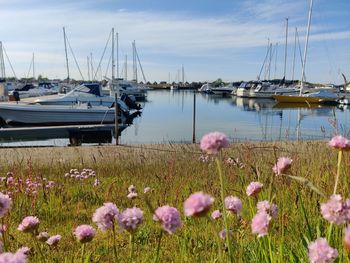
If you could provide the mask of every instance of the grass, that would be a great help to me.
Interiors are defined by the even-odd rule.
[[[191,193],[202,191],[215,197],[215,202],[210,212],[216,209],[221,209],[220,184],[215,160],[204,162],[199,160],[201,155],[198,145],[154,145],[135,147],[112,146],[96,147],[83,147],[0,149],[0,166],[2,177],[9,171],[14,173],[15,181],[31,178],[41,182],[43,178],[54,181],[56,186],[49,189],[39,188],[37,196],[29,196],[24,193],[25,189],[19,186],[8,189],[3,182],[0,189],[10,191],[13,196],[13,204],[10,212],[3,220],[7,226],[8,250],[13,252],[23,245],[32,248],[28,262],[40,262],[40,256],[29,234],[22,233],[16,229],[26,215],[36,215],[40,220],[40,231],[48,231],[50,235],[61,234],[62,238],[57,248],[52,249],[42,244],[42,250],[47,262],[81,262],[81,246],[75,239],[72,232],[79,224],[93,224],[91,218],[95,210],[106,202],[114,202],[120,210],[135,206],[144,210],[144,221],[134,235],[134,262],[151,262],[155,258],[159,232],[159,223],[154,222],[143,197],[143,188],[149,186],[154,190],[148,195],[153,207],[164,205],[175,206],[180,212],[184,225],[173,235],[163,233],[158,262],[228,262],[228,253],[225,241],[218,238],[218,232],[224,229],[223,219],[214,222],[209,217],[195,218],[184,218],[183,213],[183,202]],[[326,237],[329,224],[320,214],[320,203],[327,201],[333,191],[335,177],[337,170],[337,152],[329,148],[326,142],[285,142],[281,143],[247,143],[233,144],[222,152],[223,159],[230,157],[236,161],[229,164],[222,163],[225,196],[231,195],[239,197],[243,202],[242,216],[228,216],[228,225],[232,232],[231,243],[234,262],[308,262],[308,243],[319,237]],[[272,175],[272,167],[279,156],[288,156],[294,160],[289,175],[305,178],[326,196],[323,197],[309,187],[306,181],[300,182],[285,176],[274,177],[272,192],[273,202],[279,206],[278,218],[271,220],[268,236],[258,238],[251,233],[251,221],[256,212],[255,204],[259,200],[267,200],[269,196],[269,185]],[[98,230],[95,239],[86,245],[85,262],[114,262],[112,233]],[[343,226],[334,225],[331,237],[328,243],[339,251],[339,262],[350,262],[343,246]],[[102,183],[97,187],[93,187],[94,179],[78,180],[63,176],[73,168],[79,169],[92,168]],[[344,197],[349,197],[348,169],[349,153],[344,153],[338,188],[338,192]],[[129,235],[117,228],[117,250],[121,262],[127,262],[129,253]],[[264,186],[257,199],[246,196],[245,189],[251,181],[260,181]],[[140,196],[132,201],[127,198],[127,189],[130,184],[135,185]]]

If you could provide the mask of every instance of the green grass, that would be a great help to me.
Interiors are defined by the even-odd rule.
[[[220,262],[220,253],[223,261],[227,263],[228,253],[224,241],[218,239],[218,232],[224,229],[223,219],[214,222],[207,217],[197,218],[184,218],[183,213],[183,202],[191,193],[202,191],[215,197],[215,202],[210,212],[216,209],[221,209],[220,184],[215,160],[204,162],[198,161],[201,154],[197,145],[155,145],[136,148],[119,146],[67,148],[1,149],[1,173],[4,177],[8,171],[14,172],[16,180],[29,178],[46,178],[55,182],[56,186],[48,190],[39,189],[37,197],[30,197],[21,192],[13,194],[13,203],[11,211],[3,220],[9,229],[6,234],[8,238],[9,250],[13,252],[23,245],[33,249],[28,262],[40,262],[40,257],[29,234],[22,233],[16,229],[24,216],[35,215],[40,219],[40,231],[48,231],[50,235],[61,234],[62,238],[56,250],[42,244],[42,250],[48,262],[81,262],[81,246],[75,239],[72,233],[76,226],[83,224],[93,224],[91,218],[95,210],[106,202],[114,202],[120,210],[130,207],[136,206],[144,210],[144,221],[135,234],[135,262],[152,262],[155,255],[159,231],[159,223],[154,222],[145,202],[143,194],[144,187],[149,186],[154,190],[148,195],[154,208],[168,204],[175,207],[180,211],[184,225],[173,235],[164,234],[162,239],[159,262]],[[241,217],[233,216],[228,217],[229,228],[234,232],[231,238],[234,262],[308,262],[307,250],[308,242],[320,237],[325,237],[329,224],[320,214],[320,203],[325,202],[332,193],[337,166],[337,152],[329,148],[326,142],[287,142],[289,143],[233,144],[221,154],[223,158],[232,157],[244,165],[227,165],[222,162],[225,190],[225,196],[232,195],[241,198],[243,205]],[[306,178],[327,197],[322,197],[307,185],[283,176],[274,177],[273,198],[279,209],[278,218],[271,220],[268,236],[258,238],[251,233],[251,220],[256,212],[255,204],[259,200],[267,200],[273,165],[279,156],[287,156],[293,159],[292,167],[288,174]],[[111,233],[98,230],[95,239],[86,245],[86,262],[114,262]],[[350,262],[343,246],[343,226],[335,225],[329,242],[331,246],[338,249],[339,255],[338,262]],[[94,169],[101,183],[97,188],[93,188],[94,177],[81,181],[63,177],[72,168],[82,169],[89,168]],[[345,198],[349,196],[349,153],[344,153],[338,192]],[[128,235],[117,228],[117,249],[121,262],[127,262],[129,253]],[[245,190],[250,181],[258,181],[264,184],[263,191],[259,193],[258,200],[246,197]],[[127,189],[130,184],[135,185],[140,196],[132,201],[127,198]],[[5,185],[1,183],[1,190],[6,190]]]

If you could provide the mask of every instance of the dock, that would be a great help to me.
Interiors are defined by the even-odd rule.
[[[9,142],[31,141],[38,140],[43,140],[63,138],[69,138],[70,145],[75,146],[81,145],[83,143],[112,143],[112,137],[115,133],[115,128],[114,124],[107,124],[105,125],[78,125],[56,126],[25,127],[7,128],[0,128],[0,143]],[[119,125],[118,130],[119,135],[128,125]]]

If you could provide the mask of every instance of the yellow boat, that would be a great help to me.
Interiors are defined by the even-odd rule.
[[[334,93],[335,97],[319,96],[310,96],[311,94],[303,95],[290,95],[292,96],[286,95],[275,95],[271,96],[278,102],[283,103],[302,103],[311,104],[336,103],[339,98]]]

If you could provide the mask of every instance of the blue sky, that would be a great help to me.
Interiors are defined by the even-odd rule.
[[[256,79],[262,66],[266,53],[268,40],[278,47],[271,60],[270,77],[283,78],[285,30],[285,18],[289,17],[289,27],[286,77],[291,80],[293,72],[294,40],[295,27],[298,28],[301,50],[304,48],[309,0],[243,0],[239,1],[189,0],[168,1],[142,0],[104,0],[94,1],[13,0],[0,0],[0,37],[17,76],[22,77],[27,76],[33,52],[35,53],[35,73],[52,78],[66,78],[66,71],[62,27],[65,26],[68,38],[85,79],[87,79],[87,56],[93,53],[94,69],[97,67],[112,26],[119,33],[120,55],[120,66],[124,65],[125,55],[128,55],[128,78],[132,78],[132,55],[131,42],[135,39],[138,52],[147,81],[177,80],[182,65],[184,65],[186,81],[210,81],[220,78],[226,81],[234,81]],[[349,16],[350,0],[314,0],[314,5],[306,71],[306,77],[308,81],[327,83],[342,83],[341,72],[350,79],[350,21]],[[110,54],[110,47],[101,63],[101,69],[97,76],[112,75],[107,67]],[[81,78],[70,53],[69,58],[72,78]],[[300,78],[301,72],[299,52],[297,52],[294,74],[294,78]],[[6,59],[6,75],[13,75]],[[267,75],[264,68],[261,78]]]

